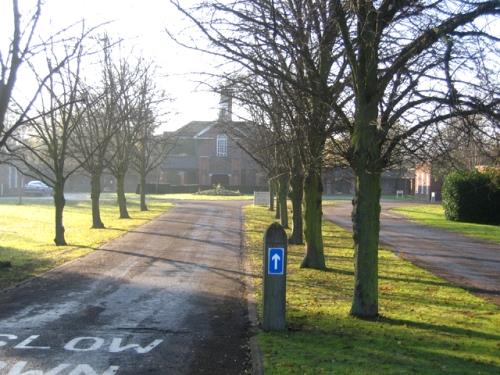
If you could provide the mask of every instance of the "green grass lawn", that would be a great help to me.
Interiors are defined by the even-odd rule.
[[[151,200],[155,201],[159,200],[160,201],[168,200],[166,201],[177,200],[253,200],[253,195],[230,196],[212,195],[204,195],[185,193],[180,193],[178,194],[148,194],[146,197],[147,201]],[[105,192],[107,193],[101,193],[101,201],[107,201],[116,202],[116,193]],[[139,199],[139,195],[134,193],[126,193],[127,200],[136,201]],[[90,199],[90,193],[83,193],[78,195],[86,199]],[[12,198],[11,201],[13,202],[17,202],[17,198]]]
[[[230,196],[214,195],[203,195],[195,194],[183,193],[181,194],[152,194],[147,196],[151,199],[170,200],[177,200],[175,199],[184,200],[211,200],[209,201],[216,200],[253,200],[253,195]]]
[[[406,195],[397,197],[395,194],[391,194],[389,195],[382,195],[380,200],[397,201],[405,201],[420,202],[425,198],[412,195]],[[343,201],[350,200],[354,199],[352,194],[342,194],[328,195],[326,194],[322,196],[324,202],[327,201]]]
[[[0,268],[0,288],[17,283],[25,279],[39,274],[63,263],[84,255],[111,239],[122,235],[125,231],[145,223],[168,209],[172,204],[165,201],[152,199],[148,201],[149,211],[140,213],[137,199],[128,198],[128,207],[132,219],[118,219],[118,208],[114,201],[103,201],[101,207],[102,219],[107,229],[90,229],[91,223],[91,210],[89,201],[69,201],[66,206],[64,214],[64,220],[66,240],[70,246],[57,246],[53,245],[54,231],[54,209],[51,200],[25,200],[23,205],[5,201],[0,201],[0,261],[11,261],[13,267],[7,268]]]
[[[441,205],[431,204],[420,204],[422,205],[417,205],[395,208],[392,210],[403,215],[414,221],[427,225],[460,233],[467,236],[493,241],[500,244],[500,226],[457,222],[447,220],[444,215],[444,210]]]
[[[281,333],[258,333],[258,340],[264,355],[265,374],[500,374],[500,308],[446,282],[382,249],[379,256],[380,320],[370,321],[353,318],[348,315],[353,291],[353,255],[351,234],[329,222],[325,222],[323,230],[328,271],[303,270],[298,267],[303,255],[303,246],[290,246],[288,258],[287,297],[287,319],[289,330]],[[261,207],[246,206],[245,211],[245,240],[249,266],[255,276],[257,309],[260,317],[261,311],[262,236],[265,229],[273,220],[273,213]]]

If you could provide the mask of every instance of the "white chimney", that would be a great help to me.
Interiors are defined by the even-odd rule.
[[[228,88],[223,88],[221,91],[221,95],[219,105],[219,121],[224,122],[228,122],[232,121],[232,94],[230,89]]]

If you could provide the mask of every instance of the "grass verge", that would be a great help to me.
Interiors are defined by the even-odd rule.
[[[168,209],[172,204],[165,201],[152,199],[148,201],[149,211],[139,212],[138,200],[128,199],[128,207],[132,219],[118,219],[118,208],[114,202],[104,200],[101,205],[101,213],[106,229],[91,229],[91,210],[89,201],[68,201],[64,213],[64,220],[66,240],[70,246],[57,246],[53,245],[54,231],[54,210],[51,200],[46,200],[31,200],[22,205],[6,202],[0,202],[0,261],[10,261],[13,266],[0,268],[0,289],[9,286],[44,272],[61,264],[87,254],[107,241],[121,235],[126,231],[145,223]]]
[[[353,318],[348,316],[353,290],[353,262],[352,239],[350,233],[326,221],[323,228],[326,258],[329,269],[325,272],[298,268],[303,252],[303,246],[290,246],[288,258],[287,299],[287,320],[289,328],[286,332],[276,333],[259,332],[258,338],[264,357],[265,374],[500,374],[500,308],[446,282],[382,249],[379,256],[380,320],[368,321]],[[264,230],[273,220],[273,214],[262,207],[246,206],[245,211],[245,242],[249,266],[255,276],[257,309],[260,318],[262,311],[261,301],[262,239]]]
[[[403,207],[393,208],[393,211],[397,212],[414,221],[434,227],[460,233],[467,236],[480,239],[484,239],[498,243],[500,243],[500,226],[459,222],[451,221],[447,220],[444,215],[444,210],[441,205],[429,204],[422,204]]]

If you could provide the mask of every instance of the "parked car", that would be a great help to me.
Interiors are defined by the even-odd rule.
[[[44,183],[45,182],[34,180],[36,181],[31,181],[26,184],[23,189],[23,193],[26,195],[37,195],[41,196],[46,195],[52,195],[53,191],[53,189]]]

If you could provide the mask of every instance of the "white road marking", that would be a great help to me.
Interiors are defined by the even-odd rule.
[[[80,364],[67,375],[99,375],[92,367],[87,364]],[[115,375],[119,368],[119,366],[111,366],[103,372],[102,375]]]
[[[26,339],[14,347],[16,349],[40,349],[45,350],[50,349],[50,347],[44,346],[32,346],[28,345],[30,344],[37,339],[41,335],[33,335],[31,336],[30,336]]]
[[[16,335],[8,334],[0,334],[0,337],[4,337],[10,340],[14,340],[18,338]],[[0,347],[7,345],[7,342],[3,341],[0,341]]]
[[[99,373],[93,369],[90,365],[86,364],[79,364],[75,365],[63,363],[45,372],[42,370],[30,370],[24,371],[25,367],[28,365],[28,361],[20,361],[14,364],[14,365],[8,373],[8,375],[60,375],[62,371],[70,369],[72,366],[76,366],[66,375],[99,375]],[[101,375],[112,375],[116,374],[120,367],[114,365],[107,368]],[[0,369],[7,367],[6,363],[0,360]]]
[[[64,349],[70,351],[83,352],[90,351],[94,351],[100,349],[104,343],[104,339],[97,337],[79,337],[73,339],[64,346]],[[85,341],[93,341],[93,342],[90,346],[86,347],[77,347],[77,346],[80,342],[84,342]]]
[[[149,352],[163,342],[163,339],[157,339],[152,342],[147,346],[143,347],[137,344],[129,344],[121,347],[122,342],[122,338],[113,338],[113,339],[109,348],[109,352],[116,353],[124,351],[130,349],[134,349],[139,354],[144,354]]]
[[[106,351],[103,347],[107,341],[103,338],[99,337],[84,336],[86,337],[76,337],[67,342],[63,347],[64,351],[83,352],[96,351],[102,349]],[[148,353],[160,345],[165,340],[161,339],[156,339],[146,346],[134,343],[126,344],[124,342],[124,338],[116,337],[112,337],[107,351],[110,353],[117,353],[129,350],[134,350],[138,354],[144,354]],[[15,349],[43,349],[41,350],[56,349],[48,346],[39,346],[29,345],[40,337],[40,335],[32,335],[27,338],[13,347]],[[18,336],[10,334],[0,334],[0,337],[10,340],[14,340],[18,339]],[[10,344],[7,341],[0,341],[0,347]]]
[[[44,371],[40,370],[31,370],[24,372],[23,371],[28,362],[25,361],[20,361],[15,364],[11,369],[8,374],[9,375],[55,375],[59,374],[64,370],[70,367],[72,366],[69,364],[61,364],[45,373]]]

